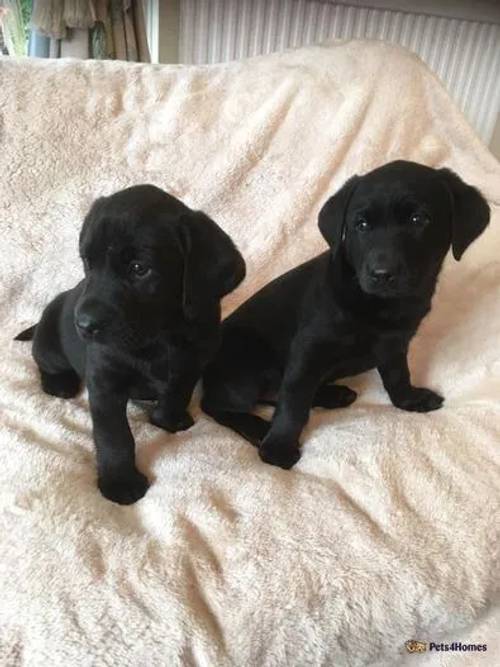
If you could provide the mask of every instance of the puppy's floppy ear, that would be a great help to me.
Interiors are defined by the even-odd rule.
[[[195,319],[205,307],[219,300],[238,286],[245,276],[246,268],[243,258],[228,235],[212,220],[206,215],[199,211],[192,211],[181,216],[179,223],[179,230],[184,257],[183,294],[183,309],[185,317],[190,320]]]
[[[449,169],[442,169],[438,170],[449,193],[451,208],[451,241],[453,256],[458,262],[468,246],[485,230],[489,222],[490,209],[485,199],[478,190],[462,181],[459,176]]]
[[[319,212],[318,225],[321,233],[329,245],[336,251],[337,251],[345,237],[345,216],[348,204],[354,190],[360,179],[358,176],[353,176],[347,181],[338,192],[328,199]]]
[[[79,242],[81,243],[83,238],[85,235],[87,230],[98,213],[102,205],[107,199],[106,197],[100,197],[93,201],[93,202],[85,216],[80,232],[79,237]]]

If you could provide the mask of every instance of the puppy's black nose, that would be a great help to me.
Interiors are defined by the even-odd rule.
[[[81,335],[86,338],[94,337],[104,329],[107,327],[107,320],[100,308],[90,306],[80,310],[75,315],[75,323],[78,330]]]
[[[94,318],[91,314],[87,313],[79,314],[75,321],[76,325],[80,332],[86,336],[90,337],[95,335],[103,329],[103,323],[99,320]]]
[[[394,269],[384,266],[376,266],[371,268],[369,274],[371,279],[374,283],[383,284],[390,284],[395,282],[396,276],[396,272]]]

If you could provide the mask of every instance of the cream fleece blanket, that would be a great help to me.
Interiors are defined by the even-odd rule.
[[[152,66],[105,62],[0,60],[1,371],[0,376],[0,665],[41,666],[331,666],[444,664],[498,665],[500,490],[500,167],[471,130],[435,77],[412,55],[381,43],[347,42],[210,67]],[[483,191],[493,207],[492,225],[459,264],[448,259],[432,309],[411,349],[414,379],[445,394],[445,408],[425,416],[392,408],[375,371],[348,382],[361,393],[355,405],[343,411],[314,411],[305,435],[303,458],[291,473],[262,464],[252,447],[193,408],[195,427],[172,436],[150,426],[140,408],[129,409],[141,467],[154,482],[144,499],[129,508],[113,504],[98,495],[87,397],[63,401],[42,394],[28,345],[10,340],[20,329],[36,321],[49,299],[81,278],[76,241],[82,216],[93,198],[135,183],[152,182],[210,214],[234,239],[248,261],[248,279],[226,302],[226,313],[271,278],[326,248],[315,224],[319,207],[348,177],[400,157],[451,168]],[[404,641],[410,639],[488,643],[486,654],[405,656]]]

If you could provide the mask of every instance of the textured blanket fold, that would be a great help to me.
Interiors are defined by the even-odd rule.
[[[0,320],[0,665],[15,666],[316,665],[499,665],[500,389],[500,165],[480,142],[437,80],[416,57],[383,43],[354,41],[209,67],[131,65],[117,62],[0,60]],[[60,290],[71,287],[82,275],[76,244],[82,216],[95,197],[135,183],[152,182],[212,216],[233,237],[248,263],[248,278],[225,302],[226,313],[274,276],[326,249],[315,222],[320,205],[350,176],[399,157],[453,170],[484,193],[493,208],[491,226],[458,263],[448,257],[432,308],[412,346],[411,365],[415,383],[435,388],[447,398],[443,410],[428,414],[405,413],[391,406],[375,371],[347,381],[360,395],[348,410],[312,411],[299,464],[290,472],[263,465],[252,447],[202,414],[193,400],[194,428],[171,436],[149,425],[141,408],[130,406],[131,423],[138,446],[138,464],[154,482],[144,499],[129,508],[112,504],[98,494],[87,395],[66,402],[42,394],[28,344],[11,341],[16,333],[37,321],[43,306]],[[424,656],[407,656],[404,642],[410,640],[488,644],[482,654],[431,652]]]

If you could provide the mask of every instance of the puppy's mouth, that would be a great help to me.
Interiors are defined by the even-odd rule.
[[[115,323],[113,327],[108,327],[91,331],[81,328],[75,321],[75,326],[78,336],[86,343],[98,343],[104,345],[111,345],[125,349],[138,349],[150,343],[152,338],[151,332],[144,332],[141,328],[128,325],[118,326]]]
[[[362,291],[369,295],[387,299],[394,298],[401,298],[410,297],[416,293],[416,285],[408,278],[399,277],[391,280],[383,281],[377,281],[364,273],[359,280]]]
[[[132,350],[137,350],[148,345],[155,336],[152,330],[146,329],[138,324],[130,323],[127,325],[114,332],[112,339],[113,343],[121,347]]]

